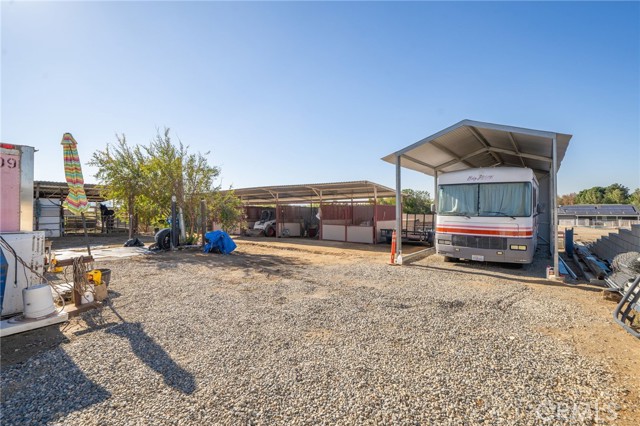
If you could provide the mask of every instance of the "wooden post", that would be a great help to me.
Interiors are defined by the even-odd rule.
[[[206,200],[202,199],[200,205],[201,223],[202,243],[203,248],[205,244],[205,237],[207,225],[206,206]]]
[[[60,198],[60,208],[59,212],[60,228],[60,235],[63,236],[65,235],[64,220],[64,194],[62,188],[60,188],[60,193],[61,191]]]
[[[77,282],[76,278],[79,274],[77,272],[78,265],[74,262],[72,267],[73,271],[73,290],[72,295],[75,307],[81,306],[82,302],[82,295],[79,290],[81,283]],[[84,221],[84,213],[82,213],[83,223]],[[86,234],[86,226],[85,228],[85,236]]]
[[[88,255],[91,256],[91,251],[87,232],[86,221],[84,212],[82,212],[81,215],[83,226],[85,240],[87,247]]]

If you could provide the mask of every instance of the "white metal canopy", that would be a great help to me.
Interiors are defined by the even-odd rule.
[[[552,170],[553,152],[553,138],[557,141],[556,163],[558,169],[568,147],[571,135],[468,120],[463,120],[452,126],[382,158],[389,163],[396,164],[396,158],[400,156],[403,167],[421,172],[434,177],[437,173],[454,171],[472,168],[502,166],[528,167],[534,170],[537,175],[547,174]]]
[[[396,192],[392,189],[374,182],[363,180],[365,181],[355,181],[290,185],[267,186],[247,188],[233,189],[234,193],[247,205],[273,204],[277,201],[281,204],[297,204],[315,202],[325,202],[340,201],[352,199],[368,199],[394,197]]]
[[[547,228],[543,233],[547,238],[554,257],[554,271],[558,271],[557,246],[557,207],[556,203],[557,185],[556,175],[569,144],[572,135],[469,120],[462,121],[382,158],[383,160],[396,165],[396,195],[401,194],[401,166],[436,177],[441,173],[483,167],[527,167],[534,171],[540,183],[540,200],[547,200],[546,206]],[[395,253],[402,263],[402,251],[400,238]],[[400,203],[396,202],[396,208],[400,211]],[[395,227],[400,228],[402,223],[397,223]],[[398,210],[396,216],[400,217]],[[547,181],[547,185],[542,184]]]

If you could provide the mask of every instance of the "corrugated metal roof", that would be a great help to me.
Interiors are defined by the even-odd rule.
[[[318,203],[321,198],[323,202],[341,201],[353,199],[364,199],[391,197],[395,197],[395,191],[385,186],[365,180],[357,181],[326,183],[318,183],[291,185],[281,185],[234,189],[235,194],[247,205],[274,204],[277,198],[278,203],[289,204]],[[224,193],[229,191],[220,191]]]
[[[396,157],[401,156],[401,166],[433,176],[437,172],[446,172],[481,167],[507,166],[528,167],[534,170],[538,175],[548,174],[552,167],[552,141],[555,136],[557,143],[557,168],[559,168],[568,146],[572,135],[469,120],[463,120],[454,125],[382,158],[386,161],[395,165]]]
[[[34,181],[34,198],[38,197],[50,199],[57,199],[66,198],[69,190],[67,182],[39,181]],[[84,184],[85,192],[89,201],[94,202],[101,202],[106,200],[102,195],[102,186],[94,184]]]

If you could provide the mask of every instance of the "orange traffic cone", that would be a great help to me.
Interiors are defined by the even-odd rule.
[[[396,242],[396,230],[394,230],[392,234],[391,249],[391,257],[390,262],[392,265],[395,264],[395,260]]]

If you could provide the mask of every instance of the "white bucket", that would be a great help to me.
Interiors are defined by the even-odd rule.
[[[91,303],[94,301],[93,290],[94,285],[90,285],[90,290],[85,293],[82,297],[81,300],[81,304],[84,304]]]
[[[49,284],[41,284],[26,288],[22,290],[24,310],[23,311],[25,317],[33,319],[46,316],[55,312],[55,309]]]

